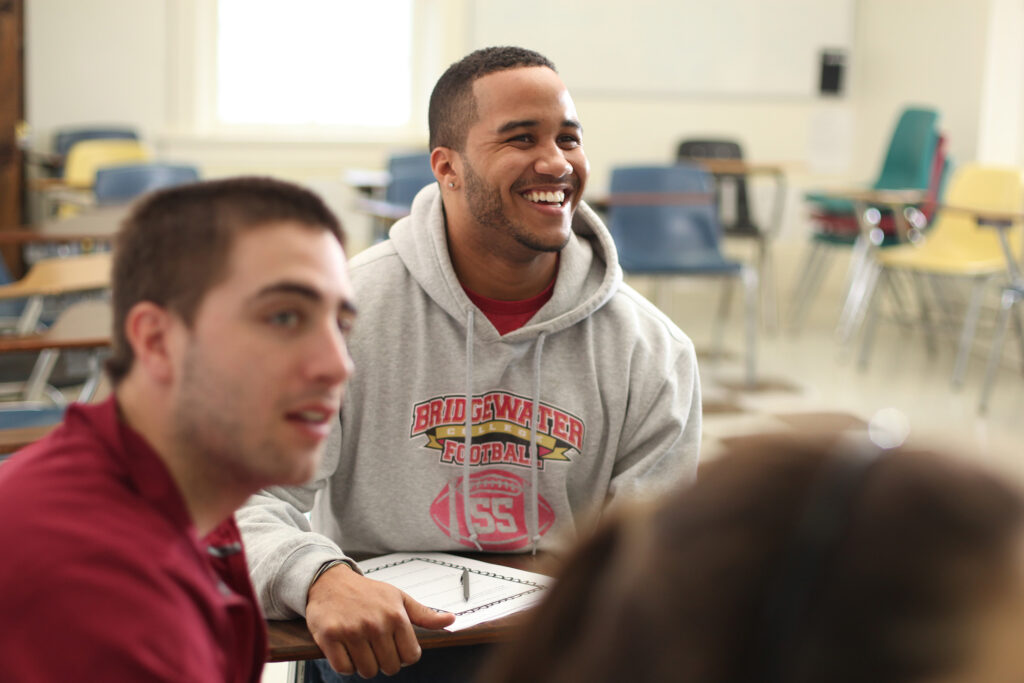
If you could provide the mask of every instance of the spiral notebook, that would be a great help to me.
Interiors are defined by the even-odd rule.
[[[539,601],[552,579],[543,575],[443,553],[393,553],[358,563],[366,576],[398,587],[419,602],[433,609],[454,614],[457,619],[445,630],[456,631],[526,609]]]

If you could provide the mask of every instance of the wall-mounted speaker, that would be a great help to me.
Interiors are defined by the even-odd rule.
[[[823,95],[842,95],[846,56],[844,50],[826,49],[821,51],[820,64],[820,79],[819,92]]]

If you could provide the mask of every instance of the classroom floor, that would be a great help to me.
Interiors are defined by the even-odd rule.
[[[999,370],[986,417],[976,411],[991,337],[980,327],[962,389],[955,391],[950,386],[955,347],[955,334],[940,340],[937,354],[928,355],[921,328],[903,328],[893,322],[880,323],[868,368],[857,368],[857,346],[843,349],[833,335],[839,302],[824,291],[800,334],[762,332],[759,341],[759,375],[762,386],[752,392],[741,385],[742,336],[736,310],[727,339],[728,358],[716,364],[701,352],[701,371],[705,405],[703,459],[711,459],[719,453],[724,439],[758,432],[823,430],[862,426],[877,415],[905,419],[910,439],[979,461],[997,469],[1024,485],[1024,464],[1020,446],[1024,440],[1024,380],[1016,340],[1007,335],[1005,360]],[[685,291],[662,301],[663,307],[693,339],[699,351],[708,347],[715,284],[710,289]],[[785,319],[787,300],[782,296],[782,312]]]

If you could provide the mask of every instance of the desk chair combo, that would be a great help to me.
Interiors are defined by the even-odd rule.
[[[973,217],[978,225],[997,230],[1000,242],[1007,265],[1008,280],[1003,284],[997,321],[979,399],[978,411],[981,415],[987,413],[996,373],[1002,359],[1004,339],[1010,316],[1016,313],[1013,318],[1024,362],[1024,325],[1021,320],[1019,309],[1014,308],[1024,297],[1024,272],[1020,245],[1013,245],[1010,236],[1015,229],[1019,230],[1019,224],[1024,218],[1024,214],[988,215],[975,213]]]
[[[378,242],[387,238],[387,231],[394,222],[410,213],[412,201],[417,193],[424,187],[436,181],[431,166],[429,153],[394,154],[388,159],[387,182],[383,189],[383,199],[362,198],[357,205],[360,210],[374,218],[373,241]]]
[[[979,226],[976,216],[990,212],[1017,215],[1024,204],[1024,187],[1019,169],[967,164],[952,176],[945,205],[940,205],[934,223],[918,243],[900,245],[875,252],[870,267],[878,271],[879,277],[875,278],[898,303],[899,292],[895,278],[896,273],[907,273],[928,278],[940,303],[938,310],[944,312],[964,310],[951,383],[955,389],[962,385],[985,293],[992,281],[1008,273],[1007,254],[1019,253],[1022,245],[1022,227],[1019,219],[1009,220],[1001,233],[995,229]],[[881,288],[873,288],[867,297],[868,310],[860,360],[862,367],[866,367],[879,313]],[[971,284],[971,294],[965,308],[954,305],[943,286],[950,279],[965,281]],[[927,298],[922,296],[920,300],[921,318],[929,343],[936,334]]]
[[[139,140],[140,136],[135,128],[129,125],[96,125],[94,126],[74,126],[59,128],[54,133],[50,152],[33,154],[31,158],[41,169],[45,177],[59,178],[63,176],[66,157],[72,146],[78,142],[86,140],[103,139],[120,139]]]
[[[16,319],[9,319],[4,336],[0,336],[0,352],[8,353],[40,350],[53,347],[68,349],[100,346],[110,342],[96,343],[97,338],[109,339],[110,325],[109,303],[105,301],[82,300],[66,306],[50,326],[43,325],[41,320],[45,303],[50,300],[70,295],[97,295],[109,289],[112,255],[107,252],[41,261],[33,265],[22,279],[0,286],[0,303],[15,302],[23,304],[20,314]],[[44,366],[38,362],[17,394],[18,398],[30,402],[42,400],[45,393],[53,394],[45,387],[52,373],[57,354],[45,354]],[[92,390],[86,387],[86,395]]]
[[[49,328],[37,334],[6,337],[0,337],[0,355],[30,352],[38,353],[31,371],[24,382],[0,383],[0,463],[10,453],[42,437],[61,422],[69,401],[63,393],[49,383],[62,352],[87,352],[88,371],[73,401],[88,402],[104,398],[110,391],[103,381],[101,360],[110,344],[112,313],[109,301],[102,299],[80,301],[69,305]]]
[[[91,205],[94,201],[92,190],[98,169],[107,167],[148,161],[153,156],[148,148],[138,140],[125,138],[114,139],[86,139],[73,144],[67,154],[62,177],[54,182],[40,184],[42,190],[51,192],[51,199],[56,202],[58,215],[64,216],[74,215],[80,207]]]
[[[621,266],[626,273],[662,276],[724,277],[728,285],[723,289],[713,332],[713,348],[720,354],[724,346],[724,324],[728,314],[733,282],[738,279],[743,283],[745,294],[745,326],[746,334],[745,381],[748,387],[756,384],[756,336],[758,305],[758,279],[756,270],[741,262],[725,258],[720,249],[720,230],[714,198],[712,177],[696,164],[677,164],[668,166],[617,167],[612,170],[611,191],[608,201],[608,224],[617,249]]]
[[[771,243],[781,224],[786,189],[784,177],[780,168],[775,166],[752,166],[745,164],[741,145],[734,140],[693,138],[684,140],[677,146],[677,162],[691,162],[704,164],[712,174],[715,182],[715,202],[724,237],[754,241],[757,247],[756,264],[762,299],[762,310],[769,330],[774,328],[777,316],[777,303]],[[770,222],[766,224],[759,224],[754,219],[749,197],[747,177],[755,173],[767,173],[773,177],[775,184],[775,196]],[[732,164],[715,164],[720,161],[737,162]]]
[[[160,189],[199,181],[200,176],[197,167],[187,164],[178,164],[159,162],[128,164],[100,168],[96,170],[93,191],[97,205],[118,204],[128,202],[144,194]]]
[[[865,196],[858,201],[838,192],[812,192],[804,195],[809,207],[812,226],[811,241],[793,291],[789,325],[792,331],[798,331],[824,278],[832,250],[836,248],[852,249],[846,281],[846,293],[837,331],[841,339],[849,338],[851,320],[861,314],[857,292],[864,288],[862,266],[873,248],[884,248],[905,242],[903,215],[887,206],[873,207]],[[921,194],[908,206],[919,206],[926,220],[939,197],[948,167],[944,149],[944,141],[937,128],[938,112],[927,108],[907,108],[901,114],[892,133],[882,167],[875,181],[866,189],[875,192],[914,190]]]

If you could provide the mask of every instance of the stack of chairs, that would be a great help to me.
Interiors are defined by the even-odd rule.
[[[996,228],[979,226],[973,212],[991,212],[1018,215],[1024,203],[1024,187],[1019,169],[967,164],[954,174],[945,200],[949,208],[939,207],[935,220],[918,243],[895,246],[875,253],[871,264],[880,274],[871,280],[885,285],[868,292],[868,311],[860,358],[861,366],[866,367],[879,314],[879,295],[884,291],[892,295],[894,303],[900,304],[896,275],[907,274],[918,279],[926,279],[938,300],[938,311],[958,315],[963,310],[955,362],[951,382],[954,388],[962,386],[985,293],[991,282],[1007,273],[1007,255]],[[924,326],[929,350],[934,350],[937,334],[923,282],[918,282],[921,320]],[[972,290],[966,308],[955,305],[943,284],[950,279],[969,282]],[[1021,253],[1023,227],[1019,219],[1006,226],[1010,254]]]
[[[840,316],[840,335],[845,338],[849,333],[847,322],[857,317],[860,301],[853,296],[864,274],[863,267],[872,249],[890,247],[902,242],[898,229],[901,218],[884,209],[877,214],[874,224],[869,225],[859,213],[855,202],[829,193],[811,192],[804,196],[809,205],[812,226],[811,241],[793,291],[789,325],[794,332],[799,330],[826,274],[832,251],[837,248],[852,249],[843,307]],[[924,193],[924,200],[918,209],[927,222],[942,193],[942,188],[949,166],[945,153],[945,142],[937,127],[938,114],[934,109],[910,107],[902,112],[893,131],[883,165],[876,179],[870,186],[870,190],[917,190]],[[869,229],[876,237],[873,242],[868,236]]]

